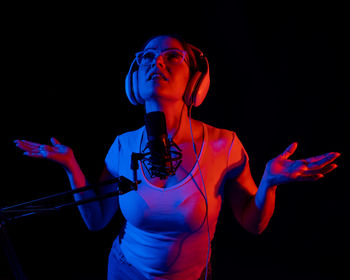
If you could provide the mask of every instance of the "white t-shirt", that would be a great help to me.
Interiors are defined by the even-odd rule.
[[[128,262],[134,266],[148,279],[198,279],[206,264],[208,249],[208,230],[206,220],[206,206],[203,194],[207,193],[210,240],[214,235],[216,226],[223,199],[223,190],[225,177],[230,169],[230,177],[239,175],[248,161],[248,157],[240,141],[234,132],[216,128],[203,123],[204,139],[199,156],[199,165],[198,161],[188,176],[175,185],[165,188],[160,188],[151,184],[146,178],[141,164],[139,164],[138,179],[142,181],[139,185],[137,191],[132,191],[119,196],[119,205],[126,222],[122,231],[119,236],[120,242],[120,247]],[[130,167],[132,152],[140,152],[142,137],[146,137],[145,126],[137,130],[125,133],[117,137],[106,156],[105,163],[110,173],[115,176],[123,176],[133,181],[133,172]],[[199,167],[203,176],[205,190],[200,176]]]

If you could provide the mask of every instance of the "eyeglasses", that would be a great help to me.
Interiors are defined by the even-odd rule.
[[[186,51],[177,49],[170,49],[163,51],[148,49],[150,50],[146,50],[136,53],[136,60],[139,66],[144,66],[151,65],[155,59],[159,56],[162,56],[163,59],[165,64],[179,64],[183,62],[186,56]]]

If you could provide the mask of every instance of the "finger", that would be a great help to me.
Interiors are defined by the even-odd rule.
[[[47,153],[53,151],[53,147],[52,147],[48,145],[41,145],[43,144],[34,145],[26,143],[17,143],[16,146],[26,152],[30,153],[31,156],[36,154],[36,153],[40,154],[41,153]]]
[[[37,143],[27,141],[23,140],[24,141],[17,141],[16,146],[21,149],[28,152],[40,152],[40,150],[43,150],[44,145]]]
[[[336,164],[330,164],[321,168],[309,170],[304,171],[303,174],[308,175],[325,174],[326,174],[332,171],[338,167],[338,165]]]
[[[38,143],[25,140],[15,140],[15,143],[18,144],[22,144],[28,146],[34,146],[32,147],[43,145],[39,143]]]
[[[30,145],[26,143],[22,142],[18,142],[17,141],[16,146],[19,148],[26,151],[35,151],[39,150],[40,145],[34,146],[36,145]]]
[[[60,142],[55,138],[53,137],[50,139],[52,144],[55,145],[60,145]]]
[[[38,146],[37,147],[30,145],[27,144],[21,141],[17,141],[19,142],[16,142],[16,146],[21,149],[24,150],[30,150],[34,148],[37,148]]]
[[[287,148],[280,156],[286,159],[288,159],[295,151],[298,145],[298,144],[299,143],[295,142],[293,143],[287,147]]]
[[[310,163],[311,163],[319,161],[326,158],[330,158],[334,157],[336,158],[340,156],[340,153],[331,152],[329,153],[328,153],[312,157],[305,159]]]
[[[318,174],[314,175],[299,175],[296,180],[299,181],[315,181],[320,179],[324,177],[322,174]]]
[[[303,160],[307,163],[307,167],[311,169],[315,169],[326,166],[327,165],[334,161],[334,160],[340,156],[340,154],[338,153],[330,153],[310,158]]]

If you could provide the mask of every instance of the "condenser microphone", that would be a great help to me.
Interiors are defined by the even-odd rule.
[[[174,175],[181,162],[182,155],[181,150],[171,139],[168,139],[165,114],[159,110],[154,112],[150,112],[145,115],[145,125],[147,134],[147,138],[148,142],[145,150],[149,150],[145,155],[144,161],[149,172],[152,177],[158,177],[165,180],[169,176]],[[171,150],[171,147],[175,147],[177,150]]]

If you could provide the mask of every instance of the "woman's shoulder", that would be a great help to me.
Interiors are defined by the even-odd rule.
[[[215,126],[202,122],[203,126],[206,128],[208,136],[212,139],[227,139],[232,140],[236,135],[236,133],[234,131],[223,128],[213,127]]]
[[[124,147],[132,145],[137,145],[142,135],[143,129],[144,131],[144,126],[141,127],[135,130],[132,130],[124,132],[116,136],[113,144],[111,145],[114,146],[118,146],[120,150],[122,146],[123,147]]]
[[[137,129],[124,132],[121,134],[117,136],[117,138],[122,139],[132,139],[136,140],[138,136],[141,136],[144,129],[144,126],[141,127]]]

